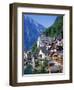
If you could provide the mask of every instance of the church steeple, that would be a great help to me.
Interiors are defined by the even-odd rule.
[[[37,44],[37,48],[41,47],[40,46],[40,37],[38,37]]]

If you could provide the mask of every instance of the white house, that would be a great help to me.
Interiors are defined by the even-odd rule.
[[[28,58],[27,57],[27,53],[25,51],[24,53],[24,59]]]
[[[39,55],[40,57],[41,55],[41,59],[45,59],[45,55],[40,48]]]

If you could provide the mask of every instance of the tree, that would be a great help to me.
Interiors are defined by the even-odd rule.
[[[53,37],[57,37],[60,33],[61,37],[63,35],[63,31],[61,31],[63,28],[63,16],[58,16],[55,21],[53,25],[52,26],[47,28],[43,33],[44,34],[47,36]]]

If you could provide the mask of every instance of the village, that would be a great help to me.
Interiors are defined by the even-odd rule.
[[[40,37],[39,36],[35,46],[33,53],[32,50],[26,51],[28,52],[24,51],[24,74],[34,74],[49,73],[62,73],[63,71],[63,38],[59,36],[56,38],[52,38],[48,36],[45,36],[43,33]]]

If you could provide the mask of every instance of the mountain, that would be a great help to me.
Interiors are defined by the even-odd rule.
[[[43,33],[47,36],[53,37],[57,38],[58,36],[63,37],[63,16],[57,16],[57,17],[53,25],[52,26],[47,28]]]
[[[24,17],[24,50],[26,50],[26,51],[31,49],[34,44],[37,40],[39,36],[40,36],[43,31],[44,33],[45,27],[37,22],[31,18],[27,16],[28,17]]]

